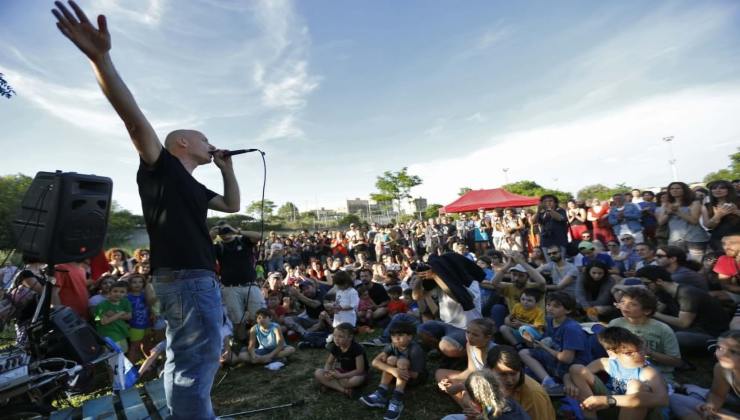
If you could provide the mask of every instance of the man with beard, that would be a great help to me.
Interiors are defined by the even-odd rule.
[[[222,225],[218,233],[221,240],[215,247],[216,259],[220,267],[220,278],[223,286],[222,295],[227,309],[227,313],[234,327],[236,337],[240,340],[246,340],[246,323],[256,320],[256,311],[266,306],[260,290],[256,283],[256,273],[254,263],[254,247],[260,239],[260,233],[249,231],[239,231],[228,225]]]
[[[550,261],[537,268],[537,271],[542,274],[548,273],[552,280],[552,284],[546,286],[548,291],[563,291],[574,297],[576,292],[576,280],[578,276],[578,270],[576,266],[564,259],[559,246],[549,246],[546,251]]]

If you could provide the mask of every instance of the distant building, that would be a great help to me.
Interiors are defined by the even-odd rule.
[[[361,217],[367,217],[370,208],[370,204],[369,200],[365,200],[358,198],[353,199],[348,199],[346,202],[346,212],[349,214],[353,214],[357,215]]]
[[[428,202],[426,198],[419,197],[414,199],[406,200],[402,201],[401,206],[402,211],[408,214],[414,214],[418,215],[420,213],[424,212],[428,206]]]

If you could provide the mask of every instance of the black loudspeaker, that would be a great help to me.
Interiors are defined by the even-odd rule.
[[[96,332],[90,324],[83,320],[70,308],[62,306],[52,310],[47,328],[42,320],[32,325],[29,330],[30,338],[29,342],[37,349],[33,352],[40,359],[52,357],[60,357],[83,364],[90,362],[103,354],[106,350],[103,339]]]
[[[58,171],[54,173],[48,172],[38,172],[25,195],[20,208],[12,224],[13,233],[18,244],[16,248],[25,255],[48,263],[61,263],[81,260],[97,254],[103,246],[106,233],[111,201],[112,183],[110,178]]]

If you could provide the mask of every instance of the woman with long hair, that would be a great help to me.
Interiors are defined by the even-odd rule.
[[[722,245],[721,240],[724,236],[740,233],[740,201],[733,186],[728,180],[711,181],[707,186],[709,193],[709,202],[702,207],[702,215],[701,220],[703,225],[710,231],[709,247],[715,251],[722,251]]]
[[[129,262],[125,253],[122,249],[118,248],[110,248],[105,254],[107,260],[108,260],[110,268],[109,272],[118,276],[122,276],[131,272],[132,268],[131,264]]]
[[[608,202],[602,202],[597,198],[593,198],[587,211],[586,219],[592,223],[593,237],[598,240],[603,244],[605,244],[610,240],[615,239],[611,226],[608,222],[607,219],[609,211],[609,207]]]
[[[584,271],[578,281],[577,291],[579,304],[585,309],[588,317],[593,321],[597,321],[600,315],[604,315],[615,310],[611,290],[615,283],[616,283],[609,271],[608,265],[603,262],[598,260],[594,260],[585,267]]]
[[[659,226],[668,224],[668,245],[681,247],[689,253],[689,257],[695,261],[701,261],[709,239],[709,235],[699,224],[701,213],[702,204],[694,198],[694,194],[688,185],[682,182],[673,182],[668,185],[668,201],[655,211]]]

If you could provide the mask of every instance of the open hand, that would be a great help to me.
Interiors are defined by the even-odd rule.
[[[69,6],[75,11],[74,16],[61,1],[55,1],[56,8],[51,11],[57,19],[57,26],[61,32],[77,46],[90,60],[95,61],[107,54],[111,47],[111,38],[108,30],[105,16],[99,15],[97,20],[99,29],[94,27],[80,7],[73,1],[69,1]]]

